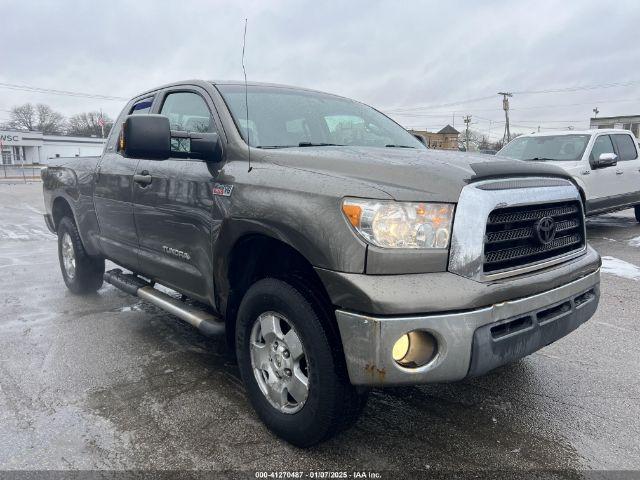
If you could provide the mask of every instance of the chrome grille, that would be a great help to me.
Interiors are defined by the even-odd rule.
[[[553,204],[513,207],[497,209],[490,213],[487,221],[484,244],[484,258],[483,269],[485,273],[493,273],[525,266],[561,256],[585,248],[585,239],[583,217],[581,206],[579,202],[562,202]],[[541,219],[553,225],[554,235],[550,238],[542,238],[544,231],[541,235],[539,225]]]

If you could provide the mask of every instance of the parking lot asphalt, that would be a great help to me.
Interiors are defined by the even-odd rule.
[[[571,476],[585,470],[640,469],[640,227],[630,210],[588,220],[588,239],[604,258],[601,303],[595,316],[571,335],[514,364],[482,377],[458,383],[374,390],[357,426],[324,444],[305,451],[292,447],[270,434],[250,408],[235,365],[228,360],[222,339],[208,339],[177,319],[106,284],[96,295],[77,297],[66,290],[58,267],[56,239],[43,225],[41,183],[22,185],[0,184],[0,469],[170,470],[386,470],[560,470]]]

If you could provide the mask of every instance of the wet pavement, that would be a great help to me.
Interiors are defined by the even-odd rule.
[[[525,359],[480,378],[459,383],[374,390],[363,415],[354,428],[318,447],[303,451],[287,445],[267,432],[248,404],[236,367],[228,360],[223,340],[208,339],[176,318],[106,285],[95,295],[79,298],[66,290],[59,271],[55,237],[48,232],[42,220],[41,183],[22,185],[0,184],[0,469],[98,469],[245,470],[466,470],[562,470],[562,476],[579,478],[581,470],[640,469],[640,227],[629,210],[588,221],[589,242],[605,257],[601,304],[595,316],[575,332]]]

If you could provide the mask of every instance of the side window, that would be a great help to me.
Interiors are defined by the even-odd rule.
[[[197,132],[201,133],[213,131],[213,123],[210,112],[205,101],[200,95],[190,92],[177,92],[168,94],[165,100],[160,113],[168,117],[171,125],[171,129],[186,132]]]
[[[610,137],[607,135],[601,135],[595,140],[590,157],[593,160],[598,159],[601,154],[606,153],[615,153]]]
[[[617,159],[621,161],[628,160],[632,160],[637,158],[637,153],[634,141],[630,135],[624,134],[614,134],[612,136],[616,145],[618,152],[619,158]]]

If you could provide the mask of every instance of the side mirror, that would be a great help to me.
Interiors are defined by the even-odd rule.
[[[596,169],[609,167],[617,165],[617,155],[613,153],[601,153],[598,159],[594,159],[591,163],[592,168]]]
[[[216,162],[220,161],[222,157],[221,144],[219,140],[219,136],[216,132],[210,133],[189,132],[177,131],[171,131],[171,155],[175,157],[184,158],[198,159],[209,162]]]
[[[120,134],[119,145],[119,149],[125,157],[139,159],[143,159],[164,160],[169,158],[171,154],[170,144],[171,136],[169,121],[166,116],[149,114],[150,115],[130,115],[125,120]]]

